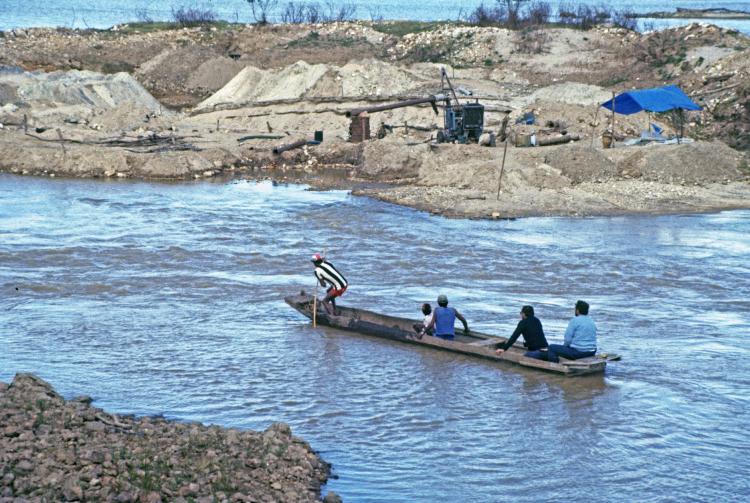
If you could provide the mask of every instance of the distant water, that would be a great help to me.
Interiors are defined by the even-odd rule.
[[[105,409],[263,430],[274,421],[287,422],[331,463],[339,477],[328,485],[350,503],[637,502],[745,502],[750,494],[747,428],[750,410],[750,211],[697,215],[600,218],[535,218],[512,221],[451,220],[347,194],[252,182],[163,184],[34,178],[0,175],[0,380],[9,381],[18,370],[38,373],[66,396],[89,393]],[[520,305],[533,303],[551,340],[559,341],[577,298],[590,301],[604,351],[622,353],[624,361],[610,365],[605,376],[568,378],[324,328],[313,329],[309,321],[284,304],[283,297],[314,285],[309,254],[323,248],[351,282],[344,304],[418,318],[420,304],[445,292],[476,330],[508,335],[517,322]]]
[[[221,19],[240,22],[252,22],[250,7],[245,0],[198,1],[188,0],[135,0],[131,1],[109,0],[88,1],[84,0],[53,0],[45,2],[30,2],[26,0],[0,0],[0,30],[38,26],[59,26],[81,28],[106,28],[114,25],[147,17],[153,20],[172,20],[172,10],[183,6],[213,10]],[[356,7],[356,17],[362,19],[382,17],[388,19],[430,20],[455,20],[464,12],[470,11],[483,2],[476,0],[386,0],[382,1],[356,0],[318,0],[319,6],[350,4]],[[611,0],[607,2],[583,2],[567,1],[563,3],[588,3],[594,5],[604,3],[608,6],[617,9],[629,8],[638,12],[647,12],[673,10],[677,7],[692,8],[725,8],[735,10],[750,10],[750,3],[746,0],[741,1],[707,0]],[[712,22],[721,26],[737,29],[750,34],[750,21],[717,20]],[[691,20],[653,20],[657,27],[668,25],[689,23]],[[280,0],[279,7],[271,16],[277,21],[281,10],[287,2]],[[551,4],[556,6],[559,1],[551,0]],[[491,0],[483,3],[491,4]]]

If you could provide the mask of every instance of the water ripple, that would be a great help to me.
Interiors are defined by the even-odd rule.
[[[35,371],[67,395],[88,393],[109,410],[260,429],[275,421],[287,421],[332,463],[339,478],[329,485],[351,502],[461,501],[733,501],[748,491],[744,425],[748,418],[750,295],[750,212],[678,216],[569,219],[545,218],[498,222],[448,220],[338,192],[308,191],[303,187],[239,181],[227,184],[152,184],[30,179],[1,175],[0,184],[0,378],[7,381],[17,371]],[[314,286],[308,255],[324,249],[351,281],[346,303],[418,318],[419,304],[445,292],[476,328],[506,335],[514,329],[520,304],[533,303],[551,340],[560,338],[577,298],[589,299],[605,350],[624,354],[623,362],[610,367],[605,377],[569,379],[326,329],[315,330],[282,302],[283,295]]]

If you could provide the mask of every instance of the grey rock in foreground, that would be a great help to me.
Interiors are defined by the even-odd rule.
[[[17,374],[10,386],[0,382],[0,502],[21,501],[100,501],[137,502],[186,501],[309,502],[320,501],[320,489],[330,475],[330,467],[302,440],[293,436],[288,425],[276,422],[263,433],[195,424],[178,423],[160,418],[137,418],[113,415],[91,406],[88,397],[66,401],[47,383],[32,374]]]

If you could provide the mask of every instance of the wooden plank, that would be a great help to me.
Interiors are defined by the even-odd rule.
[[[486,346],[495,345],[503,341],[501,341],[490,339],[484,339],[478,341],[467,343],[468,344],[472,346]]]

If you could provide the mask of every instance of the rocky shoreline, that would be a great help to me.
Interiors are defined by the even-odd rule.
[[[330,475],[330,466],[317,455],[305,441],[292,435],[289,425],[277,422],[263,432],[233,429],[167,420],[161,417],[136,417],[111,414],[91,405],[91,397],[81,397],[66,401],[45,381],[31,374],[18,373],[11,384],[0,383],[0,502],[54,501],[173,502],[314,502],[321,500],[321,488]],[[324,501],[335,502],[341,498],[329,492]]]

